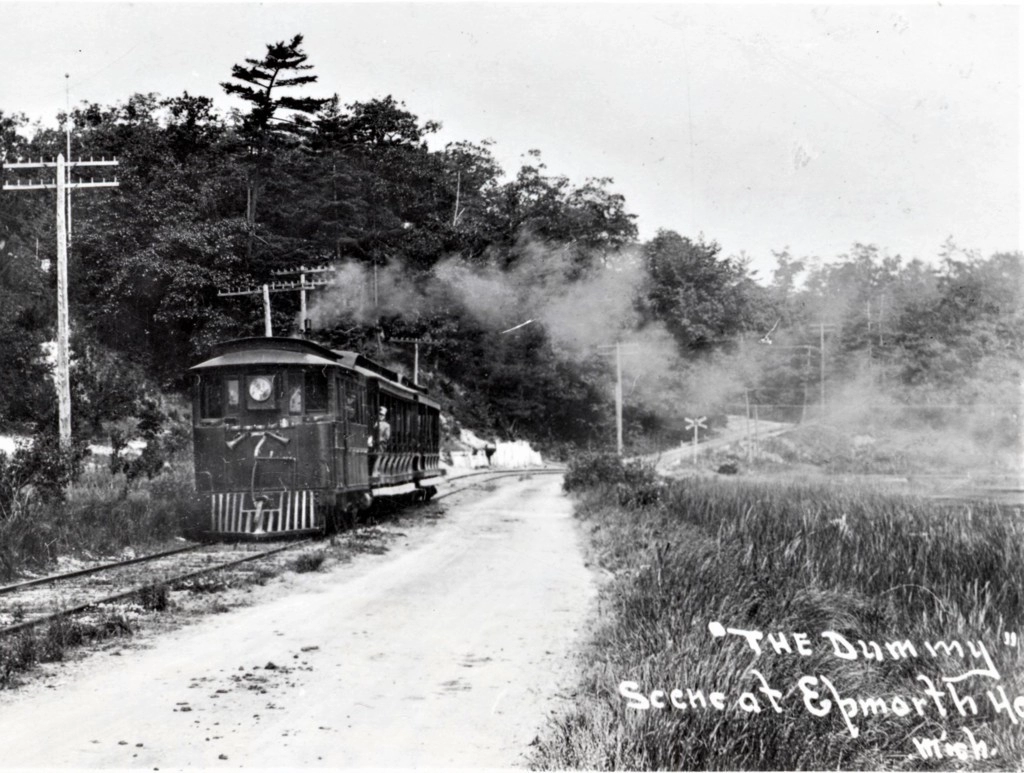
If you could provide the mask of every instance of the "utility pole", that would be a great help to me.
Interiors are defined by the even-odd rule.
[[[269,286],[266,284],[262,284],[262,291],[264,311],[264,333],[265,337],[272,337],[273,334],[269,290]]]
[[[278,275],[299,274],[300,281],[283,281],[263,284],[254,288],[236,288],[218,291],[218,297],[224,297],[254,295],[262,295],[264,311],[264,333],[266,337],[273,337],[270,293],[280,292],[301,291],[301,332],[305,333],[307,328],[306,307],[306,291],[327,286],[331,283],[327,280],[306,280],[306,274],[327,272],[332,270],[327,267],[308,268],[303,267],[297,270],[284,270],[272,272]]]
[[[605,355],[611,355],[614,350],[616,366],[615,404],[616,420],[616,443],[617,453],[620,457],[624,451],[623,432],[623,415],[622,369],[621,362],[622,355],[632,353],[636,348],[636,344],[624,344],[617,342],[613,345],[601,345],[597,347]]]
[[[825,415],[826,405],[826,361],[825,338],[826,327],[831,333],[836,329],[836,325],[832,323],[825,323],[824,320],[820,320],[818,325],[819,329],[819,376],[820,406],[821,418],[823,419]]]
[[[871,298],[868,298],[866,302],[867,332],[868,361],[870,365],[872,357],[871,325],[872,319]]]
[[[750,429],[750,403],[749,394],[750,390],[747,386],[744,391],[745,403],[745,433],[747,445],[747,460],[749,464],[752,460],[753,456],[753,448]]]
[[[808,394],[808,390],[811,368],[811,346],[806,346],[803,378],[802,401],[800,423],[802,426],[806,421]]]
[[[300,327],[303,332],[308,329],[307,304],[307,289],[309,289],[306,278],[307,274],[319,274],[335,272],[332,267],[324,265],[308,268],[303,266],[296,270],[278,270],[271,273],[280,276],[293,276],[298,274],[300,290]],[[318,287],[326,286],[329,282],[323,280],[319,282],[311,280],[309,284]]]
[[[825,412],[825,349],[824,326],[824,322],[820,320],[819,325],[820,338],[819,349],[820,355],[819,359],[820,369],[820,407],[821,417],[824,418]]]
[[[430,339],[408,338],[390,338],[386,340],[390,343],[409,344],[414,344],[414,368],[413,383],[418,385],[419,357],[419,349],[420,345],[428,346],[446,343],[448,339]]]
[[[71,153],[71,135],[72,121],[70,107],[70,101],[69,82],[70,76],[68,72],[65,74],[66,84],[66,117],[65,121],[66,147],[65,158],[70,165]],[[70,253],[72,238],[72,189],[69,184],[66,189],[67,205],[67,244],[68,258],[70,258]],[[71,183],[70,173],[72,168],[68,165],[67,172],[66,182]]]
[[[36,180],[23,181],[19,179],[3,185],[4,191],[44,190],[56,189],[57,284],[58,300],[57,337],[57,356],[55,382],[58,398],[59,436],[61,445],[65,447],[69,444],[71,436],[71,418],[69,356],[69,326],[67,274],[70,210],[70,194],[73,189],[85,188],[118,187],[118,179],[86,180],[72,181],[70,177],[71,169],[90,167],[106,167],[119,165],[117,160],[103,157],[98,161],[93,158],[66,163],[64,155],[60,153],[55,161],[18,161],[4,165],[4,169],[38,169],[55,168],[55,179],[53,183]],[[67,136],[67,145],[70,149],[70,130]]]

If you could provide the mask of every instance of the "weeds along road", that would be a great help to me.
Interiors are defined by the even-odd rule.
[[[565,705],[562,691],[575,685],[573,650],[581,638],[597,586],[585,567],[569,501],[560,494],[561,476],[538,476],[527,480],[505,479],[486,491],[467,492],[448,498],[445,518],[419,521],[384,555],[363,555],[328,572],[295,575],[261,590],[266,596],[253,605],[206,618],[111,657],[106,652],[84,659],[54,684],[34,684],[0,698],[0,766],[157,768],[333,766],[337,767],[432,766],[508,767],[519,765],[548,713]]]

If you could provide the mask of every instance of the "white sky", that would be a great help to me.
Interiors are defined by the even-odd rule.
[[[70,73],[71,101],[121,102],[134,92],[210,95],[223,109],[232,105],[218,85],[245,56],[261,58],[266,44],[301,33],[319,82],[304,93],[362,101],[391,94],[418,116],[445,124],[433,148],[453,140],[493,139],[505,172],[514,173],[527,149],[540,148],[550,171],[580,183],[588,176],[611,176],[647,239],[662,227],[719,241],[726,255],[745,253],[764,276],[774,264],[771,252],[788,246],[793,255],[835,259],[859,240],[909,258],[934,259],[946,237],[982,254],[1021,249],[1021,11],[1017,5],[793,5],[401,3],[137,4],[0,2],[0,109],[50,121],[65,104],[65,73]]]

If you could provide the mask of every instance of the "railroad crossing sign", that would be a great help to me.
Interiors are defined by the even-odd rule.
[[[699,429],[707,429],[706,420],[706,415],[696,418],[685,417],[685,428],[689,430],[693,430],[693,458],[694,466],[697,466],[697,449]]]

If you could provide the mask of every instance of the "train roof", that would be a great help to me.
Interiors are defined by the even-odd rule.
[[[426,396],[428,390],[400,374],[355,352],[331,349],[306,339],[273,337],[251,337],[227,341],[214,345],[211,358],[192,366],[190,370],[197,371],[222,367],[278,365],[319,366],[342,367],[372,378],[380,379],[411,393]]]
[[[219,367],[282,364],[332,366],[338,365],[335,357],[332,351],[315,343],[299,339],[277,338],[267,337],[257,338],[253,337],[226,341],[213,346],[213,357],[195,365],[189,370],[202,370]]]
[[[230,352],[217,356],[193,366],[190,370],[202,370],[223,367],[254,365],[286,365],[337,366],[336,362],[310,353],[257,350],[255,351],[240,351]]]

